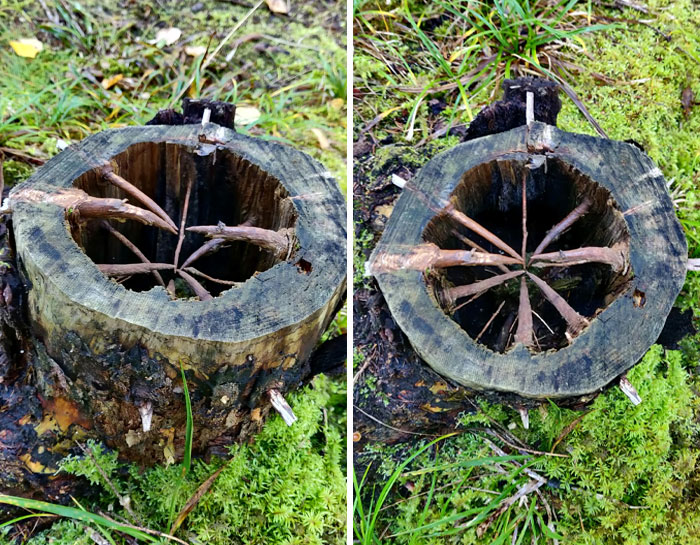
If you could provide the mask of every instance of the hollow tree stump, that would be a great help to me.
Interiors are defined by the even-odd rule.
[[[370,272],[375,276],[393,316],[420,357],[439,374],[469,389],[512,393],[525,398],[572,398],[593,394],[634,365],[657,338],[685,279],[687,248],[682,229],[676,218],[661,172],[639,149],[629,144],[564,132],[544,123],[534,123],[456,146],[432,159],[404,189],[370,262]]]
[[[3,398],[16,401],[0,450],[1,486],[5,492],[50,486],[57,462],[78,440],[94,436],[119,451],[123,458],[145,465],[180,458],[184,444],[185,408],[180,370],[184,368],[193,405],[195,453],[225,452],[225,444],[251,439],[280,395],[310,379],[309,355],[343,300],[345,291],[345,202],[334,180],[325,168],[305,154],[290,147],[245,136],[214,124],[136,127],[105,131],[68,148],[12,191],[5,205],[10,211],[16,269],[8,264],[4,284],[14,279],[14,302],[2,311],[5,364],[2,388]],[[60,486],[54,484],[49,497],[60,496]]]

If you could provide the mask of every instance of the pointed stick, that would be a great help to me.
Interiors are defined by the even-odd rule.
[[[228,286],[239,286],[244,283],[240,282],[225,280],[212,277],[204,273],[193,267],[182,268],[181,269],[191,274],[197,276],[199,276],[214,283],[216,283]]]
[[[503,300],[499,306],[490,318],[486,323],[474,340],[478,341],[487,330],[492,323],[500,312],[506,302]]]
[[[539,288],[552,305],[553,305],[562,316],[568,325],[567,332],[573,335],[580,333],[590,322],[570,306],[566,300],[562,297],[552,288],[548,284],[538,277],[528,272],[527,275]]]
[[[426,243],[413,247],[409,253],[399,254],[382,253],[375,258],[371,265],[372,274],[402,270],[425,270],[431,268],[441,268],[457,266],[474,266],[520,264],[521,260],[498,254],[484,253],[473,250],[445,250],[432,243]]]
[[[124,245],[144,263],[152,263],[131,241],[106,221],[101,221],[100,226],[105,229]],[[154,270],[153,274],[157,281],[161,286],[165,287],[165,284],[161,276],[158,271]]]
[[[527,187],[526,183],[527,175],[527,171],[524,171],[522,178],[522,250],[521,254],[523,262],[523,264],[526,260],[526,252],[528,232],[527,231]]]
[[[556,240],[574,223],[580,218],[587,213],[592,205],[592,201],[589,197],[585,197],[583,201],[564,218],[551,229],[548,232],[542,241],[537,247],[534,252],[534,254],[540,254],[544,248]]]
[[[531,263],[532,267],[541,267],[568,266],[596,262],[610,265],[615,272],[624,271],[627,267],[627,260],[623,248],[625,246],[619,243],[611,247],[585,247],[569,250],[533,255],[531,259]]]
[[[457,231],[456,229],[453,229],[452,233],[461,241],[468,246],[479,251],[484,253],[488,253],[483,247]],[[505,273],[509,272],[509,270],[506,266],[498,264],[500,265],[496,265],[501,271]]]
[[[518,324],[515,335],[515,342],[520,343],[529,348],[533,348],[533,323],[531,307],[529,299],[529,294],[525,277],[521,277],[518,316]]]
[[[480,293],[519,276],[526,271],[521,270],[517,270],[505,274],[499,275],[467,285],[458,286],[444,290],[443,292],[449,302],[453,302],[461,298]]]
[[[172,264],[160,263],[136,263],[134,264],[97,264],[98,269],[104,274],[110,276],[121,276],[145,273],[150,273],[155,270],[166,270],[174,268]]]
[[[88,197],[83,200],[68,208],[69,214],[75,214],[81,218],[91,219],[95,218],[110,219],[131,219],[145,224],[154,226],[171,232],[176,233],[173,229],[158,216],[149,211],[129,204],[119,199]]]
[[[284,230],[278,231],[256,227],[239,225],[240,226],[227,226],[221,223],[219,225],[205,226],[198,226],[188,227],[187,231],[203,234],[207,236],[234,241],[245,241],[250,243],[272,251],[279,257],[286,256],[290,249],[290,241],[288,236]]]
[[[212,295],[195,279],[190,275],[186,272],[182,270],[178,270],[177,273],[179,275],[185,280],[199,298],[202,301],[209,300],[213,299]]]
[[[185,235],[185,226],[189,204],[193,183],[193,178],[190,176],[187,183],[185,199],[182,210],[178,241],[175,252],[174,265],[177,269],[181,249]]]
[[[152,199],[131,183],[120,176],[113,172],[111,165],[104,167],[101,171],[101,175],[113,185],[140,202],[148,208],[152,212],[165,221],[173,230],[178,229],[176,225],[163,209]]]
[[[185,269],[192,263],[201,257],[208,255],[217,251],[227,244],[229,241],[220,238],[216,238],[208,241],[190,255],[181,266],[181,269]]]
[[[474,232],[490,242],[494,245],[518,260],[518,262],[522,262],[521,256],[505,242],[475,221],[456,209],[452,203],[449,203],[443,210],[443,212],[456,221]]]

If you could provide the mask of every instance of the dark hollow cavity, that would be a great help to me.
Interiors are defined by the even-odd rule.
[[[188,182],[193,181],[185,226],[217,225],[220,221],[228,226],[247,225],[273,230],[294,227],[297,217],[295,208],[285,189],[278,180],[248,161],[228,150],[218,149],[205,153],[183,145],[168,143],[141,143],[132,145],[112,159],[115,173],[133,184],[159,204],[179,228]],[[205,275],[229,282],[242,282],[282,261],[271,252],[244,241],[226,242],[226,247],[195,261],[192,266]],[[90,220],[72,231],[75,241],[96,264],[117,264],[140,263],[139,258],[99,224],[103,220]],[[174,261],[178,235],[131,220],[123,221],[110,220],[110,224],[130,240],[153,263],[170,263]],[[127,199],[130,205],[146,207],[103,178],[97,170],[90,170],[76,179],[72,185],[95,197]],[[180,265],[209,239],[199,233],[186,232],[179,259]],[[147,291],[158,284],[153,274],[135,274],[122,282],[125,287],[134,291]],[[170,270],[160,271],[165,284],[175,277],[178,297],[190,298],[193,294],[186,284]],[[196,276],[197,280],[215,297],[231,287]]]
[[[629,243],[629,233],[623,216],[608,190],[556,158],[547,158],[546,163],[536,168],[528,168],[525,160],[513,158],[484,163],[466,172],[450,198],[455,207],[509,244],[519,255],[522,247],[522,175],[526,173],[527,219],[528,236],[526,249],[528,258],[553,226],[560,221],[588,196],[593,202],[589,212],[579,219],[557,240],[546,247],[542,252],[552,252],[590,246],[611,246],[616,243]],[[462,266],[431,270],[425,276],[426,282],[443,310],[474,340],[480,335],[478,342],[493,351],[502,353],[515,346],[513,340],[517,325],[520,276],[487,291],[471,302],[461,307],[469,298],[464,298],[449,306],[439,294],[447,286],[467,285],[504,272],[493,266]],[[589,263],[565,267],[528,268],[552,287],[582,316],[592,319],[628,288],[633,273],[630,269],[619,274],[606,264]],[[533,351],[557,350],[568,345],[565,321],[532,281],[527,282],[533,314],[533,328],[536,341]],[[423,233],[424,240],[445,249],[472,249],[458,237],[457,233],[470,239],[488,252],[504,254],[500,249],[444,214],[438,214],[428,224]],[[502,303],[503,307],[488,327],[483,329]],[[523,269],[521,265],[512,265],[509,270]]]

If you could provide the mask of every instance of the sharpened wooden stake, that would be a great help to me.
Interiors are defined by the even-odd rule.
[[[526,125],[530,125],[535,121],[534,112],[534,93],[530,91],[526,91]]]
[[[213,277],[204,273],[193,267],[188,267],[180,270],[184,270],[192,275],[201,277],[212,282],[228,286],[239,286],[243,284],[243,282],[239,282],[226,280]]]
[[[160,263],[136,263],[134,264],[97,264],[98,269],[104,274],[108,276],[126,276],[135,274],[150,273],[159,270],[166,270],[174,268],[172,264]]]
[[[222,223],[218,225],[204,226],[196,226],[188,227],[187,231],[203,234],[207,236],[232,241],[244,241],[261,247],[274,252],[279,257],[286,256],[290,248],[290,241],[286,230],[276,231],[257,227],[238,225],[240,226],[227,226]]]
[[[280,392],[276,389],[270,389],[268,392],[272,406],[280,415],[286,424],[290,426],[298,420],[292,409]]]
[[[144,263],[152,263],[130,240],[112,226],[107,221],[103,221],[99,225],[105,229],[125,246],[133,253]],[[152,270],[153,274],[157,281],[161,286],[166,287],[163,279],[157,270]]]
[[[583,201],[549,231],[541,242],[534,251],[533,255],[540,254],[547,246],[555,241],[575,222],[589,211],[592,204],[592,200],[586,196]]]
[[[481,293],[498,285],[522,275],[525,271],[521,270],[517,270],[505,274],[499,275],[467,285],[453,287],[443,291],[446,299],[451,303],[461,298]]]
[[[625,272],[629,264],[625,258],[624,245],[619,243],[611,247],[584,247],[573,249],[534,255],[531,258],[531,266],[539,268],[546,267],[569,266],[588,263],[601,263],[610,265],[615,272]]]
[[[545,296],[565,320],[568,326],[567,331],[570,335],[576,335],[582,331],[590,322],[570,306],[566,300],[562,297],[544,281],[531,273],[528,272],[527,275],[539,288]]]
[[[125,179],[115,173],[110,165],[102,169],[101,173],[102,177],[108,181],[113,185],[143,204],[152,212],[162,219],[172,230],[177,230],[177,226],[162,208],[151,198]]]
[[[178,270],[177,274],[181,276],[193,290],[200,300],[204,301],[213,299],[212,295],[195,279],[186,272],[182,270]]]
[[[529,348],[533,348],[533,323],[531,306],[529,298],[529,294],[525,277],[521,277],[518,313],[518,324],[515,336],[515,343],[521,343]]]
[[[178,267],[180,252],[184,241],[186,220],[188,211],[191,194],[193,183],[193,179],[190,177],[187,182],[185,199],[182,210],[180,226],[178,234],[178,242],[175,250],[174,265],[176,268]]]
[[[190,255],[181,266],[181,269],[185,269],[192,263],[198,259],[215,252],[225,246],[229,242],[225,239],[217,238],[208,241]]]

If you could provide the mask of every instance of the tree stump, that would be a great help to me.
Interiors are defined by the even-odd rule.
[[[687,247],[661,172],[643,152],[629,144],[563,132],[548,124],[537,123],[469,141],[431,159],[403,190],[368,265],[396,321],[419,356],[440,375],[471,390],[506,393],[529,399],[569,399],[592,395],[634,365],[658,337],[686,276]]]
[[[17,270],[8,265],[5,284],[15,277],[13,305],[6,304],[2,316],[7,364],[3,369],[3,397],[15,399],[16,409],[0,415],[3,420],[2,487],[4,491],[49,485],[58,460],[80,439],[96,436],[127,459],[142,464],[175,460],[183,453],[185,414],[181,369],[185,370],[194,413],[194,452],[224,452],[224,445],[252,438],[273,404],[290,420],[294,420],[281,394],[310,379],[309,356],[345,297],[345,200],[329,172],[309,156],[284,145],[244,136],[214,124],[196,125],[135,127],[105,131],[68,148],[10,193],[11,226]]]

